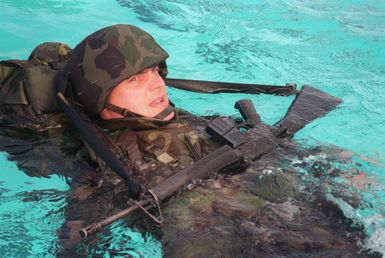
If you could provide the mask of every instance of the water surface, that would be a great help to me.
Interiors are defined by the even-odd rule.
[[[353,154],[354,161],[344,165],[336,164],[346,169],[364,171],[377,182],[364,191],[365,200],[372,205],[355,209],[331,196],[341,207],[347,215],[365,227],[369,238],[362,244],[385,254],[383,234],[385,221],[383,208],[384,204],[385,164],[385,128],[384,86],[385,82],[385,3],[373,0],[325,1],[303,1],[289,0],[267,1],[219,1],[215,0],[194,2],[137,0],[102,1],[61,1],[57,0],[31,1],[0,0],[0,59],[25,59],[34,47],[44,41],[63,41],[73,47],[88,34],[104,26],[119,23],[135,24],[152,34],[171,55],[167,61],[171,77],[210,80],[274,84],[282,85],[288,82],[313,85],[344,100],[344,104],[326,117],[313,122],[298,134],[295,139],[305,145],[337,146]],[[12,243],[8,254],[16,253],[47,256],[53,255],[59,247],[55,232],[64,220],[62,213],[66,198],[67,182],[59,176],[51,175],[46,178],[30,177],[18,169],[13,162],[7,161],[7,153],[1,153],[1,217],[10,227],[0,229],[2,251]],[[211,114],[216,113],[237,115],[231,103],[246,96],[241,94],[227,95],[205,95],[170,89],[170,97],[177,105],[199,114]],[[284,98],[263,95],[251,97],[264,122],[272,123],[282,117],[293,98]],[[159,244],[151,238],[136,237],[132,231],[135,248],[144,245],[142,253],[161,254]],[[36,226],[36,221],[42,222],[42,226]],[[15,239],[22,239],[24,246]],[[328,159],[323,156],[317,159]]]

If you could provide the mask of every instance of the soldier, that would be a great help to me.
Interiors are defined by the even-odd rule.
[[[165,177],[185,167],[201,157],[203,152],[207,152],[208,146],[203,146],[204,133],[198,133],[203,126],[205,120],[175,108],[169,101],[164,80],[167,74],[166,60],[168,56],[167,52],[156,43],[152,36],[137,27],[129,25],[114,25],[100,30],[90,35],[77,45],[73,51],[69,67],[69,81],[73,91],[73,97],[75,101],[82,105],[84,112],[108,133],[101,136],[118,155],[127,167],[142,184],[151,185],[155,184]],[[98,163],[101,170],[106,171],[105,164],[94,154],[93,149],[89,148],[92,159]]]
[[[63,72],[69,74],[67,87],[71,98],[80,112],[86,114],[98,135],[122,162],[127,170],[137,179],[143,188],[142,192],[184,168],[217,147],[204,132],[205,119],[176,108],[169,101],[164,80],[167,74],[167,66],[165,61],[168,56],[167,52],[156,43],[152,36],[137,27],[129,25],[115,25],[104,28],[89,35],[72,50],[70,63]],[[60,229],[60,236],[67,250],[71,250],[73,244],[77,243],[79,239],[78,231],[83,226],[111,214],[112,209],[124,207],[129,197],[126,183],[113,173],[101,158],[97,156],[92,147],[86,144],[90,158],[97,164],[98,173],[85,180],[78,178],[71,186],[69,205],[66,209],[67,223]],[[90,214],[90,210],[99,211]],[[91,178],[91,183],[84,183]]]

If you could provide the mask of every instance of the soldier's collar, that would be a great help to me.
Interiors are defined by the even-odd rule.
[[[105,120],[99,120],[98,123],[103,129],[110,131],[114,131],[124,129],[130,129],[136,131],[152,129],[157,129],[155,128],[163,127],[171,123],[179,122],[180,118],[177,110],[172,107],[173,112],[175,112],[175,116],[171,120],[167,121],[157,118],[137,117],[139,116],[133,117],[134,116],[128,117],[115,119]],[[171,112],[165,112],[167,116]]]
[[[107,103],[105,107],[105,108],[121,115],[124,117],[144,117],[125,108],[120,107],[110,103]],[[175,110],[174,105],[171,101],[170,104],[162,111],[153,118],[162,120],[176,111]]]

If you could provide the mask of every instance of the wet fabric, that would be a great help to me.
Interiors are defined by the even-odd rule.
[[[130,117],[128,118],[100,121],[101,128],[105,130],[102,137],[106,137],[109,144],[135,178],[139,179],[145,190],[153,186],[168,177],[188,166],[201,157],[216,149],[219,145],[210,139],[209,135],[205,131],[205,127],[206,123],[205,119],[197,117],[183,110],[175,109],[176,114],[174,119],[170,121],[165,121],[158,119],[140,117],[136,118]],[[97,157],[89,147],[92,159],[97,162],[102,171],[108,169],[100,159]]]
[[[349,226],[351,222],[344,217],[338,207],[326,201],[324,196],[319,192],[308,189],[304,191],[300,176],[293,165],[292,161],[298,154],[299,150],[293,146],[283,151],[276,151],[255,162],[244,172],[234,175],[220,175],[216,178],[203,181],[171,201],[163,205],[165,220],[160,238],[163,244],[165,257],[296,257],[352,257],[359,256],[366,257],[371,255],[361,251],[356,240],[364,237],[359,229]]]
[[[295,164],[291,161],[300,155],[305,155],[308,150],[299,149],[292,143],[288,142],[283,148],[267,155],[252,164],[245,170],[238,167],[228,170],[226,174],[218,174],[213,178],[195,182],[189,185],[178,195],[162,205],[164,223],[161,229],[156,229],[152,223],[141,215],[135,214],[126,219],[128,225],[154,233],[163,244],[165,257],[244,257],[290,255],[296,257],[319,256],[338,257],[342,255],[353,256],[359,253],[363,257],[372,255],[362,252],[356,242],[364,236],[359,229],[351,228],[348,221],[337,207],[327,201],[320,192],[309,190],[303,193],[303,186]],[[117,130],[112,133],[112,138],[121,149],[128,149],[134,142],[138,144],[143,159],[157,164],[151,168],[149,174],[135,174],[150,186],[159,182],[181,168],[163,164],[143,146],[155,145],[160,149],[164,148],[166,140],[156,141],[157,137],[150,137],[153,133],[158,136],[168,132],[174,134],[185,133],[187,127],[177,123],[168,123],[161,126],[144,121],[136,124],[141,130],[136,131],[133,138],[133,130]],[[111,191],[109,195],[104,195],[104,200],[110,203],[110,212],[115,212],[117,208],[126,207],[124,194],[118,190],[119,184],[114,185],[106,182],[105,186]],[[95,201],[88,190],[83,189],[85,196],[80,198],[85,207],[92,208]],[[88,224],[83,222],[72,226],[78,230]],[[124,119],[121,125],[130,123],[133,119]],[[178,150],[175,146],[166,151]],[[101,210],[106,210],[100,203]]]
[[[318,150],[299,148],[293,144],[277,150],[253,163],[245,170],[233,170],[231,174],[219,174],[214,178],[196,182],[190,185],[175,197],[162,205],[164,224],[159,229],[137,212],[122,221],[121,227],[131,227],[144,233],[149,231],[162,242],[164,257],[228,257],[289,256],[294,257],[325,256],[329,257],[354,256],[366,257],[371,255],[360,250],[359,241],[364,238],[360,228],[350,226],[350,222],[341,213],[339,209],[326,201],[324,196],[310,187],[306,188],[300,174],[297,173],[295,160],[306,155],[315,155]],[[64,211],[67,222],[57,231],[64,247],[59,256],[72,256],[92,254],[92,250],[97,248],[100,241],[111,241],[108,227],[98,235],[82,241],[77,233],[80,228],[111,215],[127,206],[126,199],[119,194],[119,183],[113,180],[114,175],[102,175],[91,166],[86,149],[82,148],[82,141],[69,127],[53,128],[42,133],[35,133],[29,129],[11,128],[6,129],[4,125],[0,131],[0,148],[10,153],[10,159],[17,161],[19,167],[31,176],[44,176],[59,172],[67,178],[70,189],[67,195],[68,204]],[[317,167],[317,172],[326,177],[331,167]],[[105,176],[111,176],[111,180],[105,181]]]
[[[56,114],[61,112],[56,100],[54,83],[54,79],[58,71],[65,66],[71,54],[71,49],[67,44],[56,42],[45,42],[36,47],[32,52],[27,60],[8,60],[0,62],[0,113],[3,123],[13,124],[18,123],[23,126],[43,129],[50,126],[57,126],[52,118]]]

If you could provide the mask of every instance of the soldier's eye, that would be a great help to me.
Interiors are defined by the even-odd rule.
[[[129,82],[134,82],[138,80],[138,77],[135,75],[129,78],[128,79]]]
[[[159,71],[159,66],[154,66],[152,69],[152,71],[157,72]]]

